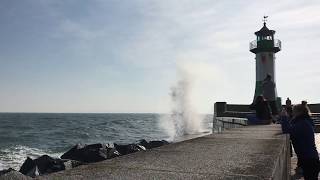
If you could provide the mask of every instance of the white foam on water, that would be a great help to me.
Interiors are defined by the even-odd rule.
[[[29,157],[33,159],[34,159],[46,154],[52,157],[56,157],[54,158],[60,157],[61,153],[53,153],[47,152],[43,150],[35,148],[29,148],[31,147],[17,145],[12,147],[1,150],[0,161],[0,169],[6,169],[10,167],[16,170],[19,170],[21,166],[28,156]]]
[[[0,170],[6,169],[10,168],[4,164],[6,163],[0,160]]]

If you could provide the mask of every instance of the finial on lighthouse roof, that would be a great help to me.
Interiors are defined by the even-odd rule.
[[[268,16],[263,16],[264,27],[265,25],[266,27],[266,23]]]
[[[263,16],[263,20],[264,24],[263,27],[258,31],[254,33],[258,36],[262,36],[261,35],[263,36],[272,35],[276,32],[274,30],[270,30],[266,25],[266,23],[268,16]]]

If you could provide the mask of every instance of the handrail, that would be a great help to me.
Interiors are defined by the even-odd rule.
[[[281,41],[279,39],[275,39],[274,42],[274,47],[279,47],[277,48],[281,49]]]
[[[320,124],[320,114],[318,113],[311,113],[311,119],[313,120],[314,124]]]
[[[232,124],[244,126],[247,126],[247,124],[245,124],[236,122],[222,121],[224,120],[220,121],[220,122],[228,124]]]
[[[251,50],[257,48],[257,40],[255,40],[249,43],[249,49]]]
[[[245,118],[226,117],[215,117],[214,115],[213,120],[213,132],[218,132],[218,133],[225,129],[240,127],[247,126],[247,119]]]
[[[255,41],[251,41],[249,44],[249,49],[251,50],[257,48],[257,40],[253,40]],[[277,48],[281,49],[281,41],[278,39],[274,39],[274,47],[279,47]]]

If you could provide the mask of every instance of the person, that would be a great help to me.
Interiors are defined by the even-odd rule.
[[[304,101],[301,101],[302,106],[303,105],[307,105],[307,101],[306,100],[302,100]]]
[[[285,109],[288,114],[288,115],[291,120],[292,116],[292,104],[290,98],[289,100],[289,96],[286,101],[286,104]]]
[[[304,106],[308,107],[307,102],[308,101],[304,100],[300,102],[302,103],[301,104]],[[315,127],[315,126],[314,122],[312,118],[310,118],[310,122],[313,127],[314,129]],[[308,109],[308,113],[311,114],[309,107]]]
[[[290,101],[289,97],[287,97],[286,102],[285,109],[288,115],[289,119],[290,120],[291,120],[293,116],[292,117],[293,106],[291,100]],[[298,175],[302,174],[302,170],[300,161],[299,160],[298,158],[297,162],[297,166],[295,170]],[[293,156],[292,147],[292,143],[290,139],[290,153],[291,157]],[[302,102],[301,104],[303,104]]]
[[[262,95],[258,95],[260,96],[257,96],[254,103],[250,105],[250,109],[252,109],[256,111],[256,116],[261,123],[262,124],[270,124],[271,122],[271,114],[270,109],[268,103],[267,103]]]
[[[278,111],[276,103],[276,99],[275,84],[272,80],[271,74],[270,76],[268,73],[262,84],[262,93],[264,97],[267,101],[271,109],[272,113],[274,116],[278,115]]]
[[[317,179],[319,171],[320,164],[319,162],[319,158],[315,143],[314,130],[311,123],[310,110],[306,104],[300,104],[293,106],[293,120],[289,121],[288,113],[284,109],[281,113],[281,121],[280,121],[283,133],[290,133],[290,138],[292,142],[293,147],[297,155],[298,160],[301,165],[303,172],[304,179],[309,180]]]

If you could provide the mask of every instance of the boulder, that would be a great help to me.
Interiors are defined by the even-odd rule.
[[[63,161],[61,159],[53,158],[47,155],[44,155],[40,157],[34,160],[34,161],[38,168],[40,173],[40,175],[45,174],[47,174],[60,171],[65,170],[65,166]]]
[[[119,145],[115,143],[114,146],[117,151],[122,155],[124,155],[140,151],[146,150],[146,148],[144,146],[137,144],[120,145]]]
[[[32,177],[36,177],[35,176],[47,174],[60,171],[65,170],[64,160],[53,158],[47,155],[44,155],[40,157],[34,160],[33,160],[29,157],[27,157],[27,158],[21,167],[19,171],[20,172],[25,175]]]
[[[84,146],[80,144],[78,144],[76,145],[69,150],[60,157],[62,159],[69,159],[81,161],[82,159],[82,150],[80,150],[84,148]]]
[[[138,144],[142,145],[143,146],[147,149],[151,149],[149,147],[149,142],[144,139],[140,139],[142,140],[139,140]]]
[[[108,159],[109,159],[120,156],[121,154],[115,149],[117,148],[108,148],[107,155]]]
[[[107,147],[106,145],[100,144],[95,144],[87,145],[83,146],[78,144],[65,153],[60,157],[63,159],[67,159],[74,160],[87,163],[97,162],[112,158],[120,155],[119,154],[115,149]]]
[[[20,168],[19,172],[25,175],[32,176],[30,177],[34,177],[39,174],[35,171],[37,171],[36,163],[35,165],[34,159],[33,161],[30,157],[27,157],[27,158],[24,162]]]
[[[150,149],[158,147],[169,144],[170,143],[164,140],[158,141],[151,141],[147,142],[145,139],[141,139],[143,140],[140,140],[138,144],[144,146],[146,149]]]
[[[26,174],[23,175],[29,176],[33,178],[35,178],[35,177],[40,175],[40,173],[37,166],[32,167]]]

